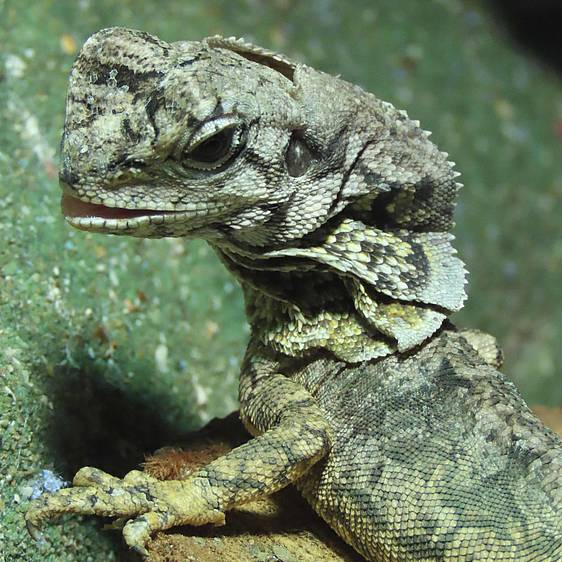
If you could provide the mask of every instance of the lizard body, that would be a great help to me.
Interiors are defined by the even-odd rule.
[[[562,443],[532,415],[514,387],[498,370],[499,354],[491,338],[475,331],[458,331],[446,318],[464,304],[465,270],[452,245],[452,217],[458,188],[456,171],[416,121],[356,86],[240,40],[212,37],[199,42],[166,43],[143,32],[114,28],[95,33],[84,45],[71,72],[60,169],[64,214],[71,225],[90,231],[148,237],[175,236],[206,238],[243,287],[252,334],[240,376],[240,412],[243,421],[255,438],[180,481],[161,482],[134,470],[121,480],[90,467],[77,472],[73,488],[40,498],[26,515],[32,533],[45,518],[67,512],[117,516],[128,520],[122,532],[128,544],[143,554],[151,533],[182,524],[223,523],[227,509],[294,483],[320,515],[367,559],[387,562],[504,560],[553,561],[562,559]]]

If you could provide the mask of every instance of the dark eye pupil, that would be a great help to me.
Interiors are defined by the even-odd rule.
[[[231,147],[234,131],[234,129],[228,129],[218,133],[201,143],[188,153],[188,157],[193,160],[201,162],[210,163],[217,161],[227,155]]]

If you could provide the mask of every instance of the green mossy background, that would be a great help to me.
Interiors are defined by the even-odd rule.
[[[470,271],[469,302],[456,321],[494,333],[506,351],[506,370],[530,403],[561,404],[562,324],[562,183],[560,172],[562,107],[559,79],[515,49],[496,27],[481,3],[457,0],[332,0],[294,1],[172,0],[146,1],[40,0],[29,2],[0,0],[0,562],[128,560],[117,533],[100,532],[100,522],[69,517],[63,526],[46,526],[47,544],[37,545],[27,536],[22,518],[35,474],[46,467],[69,478],[81,465],[92,464],[120,475],[142,460],[144,454],[235,408],[237,370],[247,336],[239,290],[204,243],[173,240],[148,241],[93,235],[71,230],[60,218],[56,169],[67,76],[77,48],[97,29],[117,25],[144,29],[167,40],[194,39],[216,33],[241,36],[359,84],[403,108],[434,133],[433,138],[457,163],[465,184],[457,214],[458,248]]]

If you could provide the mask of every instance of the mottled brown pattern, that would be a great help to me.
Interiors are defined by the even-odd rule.
[[[529,410],[512,384],[498,370],[502,358],[494,339],[475,330],[457,331],[446,318],[463,305],[465,272],[449,234],[458,185],[451,161],[405,113],[350,84],[240,40],[219,38],[169,44],[141,32],[116,28],[101,31],[88,40],[71,69],[60,173],[66,217],[71,225],[89,231],[147,237],[201,237],[208,240],[243,286],[252,335],[240,377],[241,418],[254,438],[201,467],[164,482],[135,470],[121,480],[91,467],[78,471],[72,488],[39,498],[26,515],[32,533],[45,519],[63,513],[110,515],[122,519],[125,542],[143,555],[152,533],[179,525],[224,524],[227,510],[264,497],[293,482],[328,524],[368,559],[386,562],[508,560],[553,562],[562,558],[562,443]]]

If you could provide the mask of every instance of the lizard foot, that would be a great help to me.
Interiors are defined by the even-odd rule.
[[[39,528],[44,521],[52,517],[67,513],[116,517],[123,522],[122,533],[128,546],[143,556],[147,555],[146,545],[153,533],[180,525],[224,524],[225,519],[224,514],[218,507],[218,500],[207,480],[202,478],[192,478],[185,480],[160,481],[140,471],[131,471],[122,480],[95,468],[85,467],[78,471],[74,478],[72,488],[63,489],[51,494],[44,494],[32,503],[26,515],[27,527],[34,538],[40,538]]]

